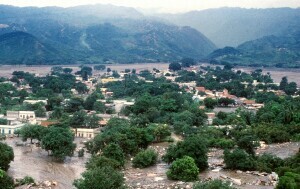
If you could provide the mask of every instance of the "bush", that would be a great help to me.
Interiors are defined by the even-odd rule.
[[[147,149],[149,150],[145,150],[138,153],[133,160],[133,166],[139,168],[143,168],[151,166],[155,164],[157,160],[158,154],[152,149]]]
[[[240,149],[236,149],[232,152],[228,151],[230,150],[225,150],[224,153],[224,161],[226,165],[226,168],[236,170],[242,170],[246,171],[247,170],[255,170],[256,168],[256,162],[254,158],[253,157],[243,150]]]
[[[13,189],[14,187],[14,183],[13,179],[9,176],[8,176],[6,172],[0,169],[0,185],[1,189]]]
[[[206,182],[201,182],[194,185],[193,189],[236,189],[233,187],[231,187],[229,182],[224,182],[220,180],[215,179],[217,180],[213,180]]]
[[[187,182],[192,181],[194,181],[198,179],[199,170],[196,164],[195,163],[194,159],[188,156],[184,156],[182,159],[178,159],[172,163],[168,171],[167,172],[167,177],[170,179],[175,180],[179,180]]]

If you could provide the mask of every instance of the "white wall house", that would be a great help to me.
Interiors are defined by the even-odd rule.
[[[7,120],[9,120],[11,122],[16,121],[27,122],[31,124],[36,124],[36,119],[35,112],[33,111],[7,111]],[[11,125],[11,123],[8,124]]]
[[[12,135],[14,134],[16,130],[21,129],[21,127],[22,127],[26,124],[19,124],[17,125],[0,125],[0,134],[3,135]]]
[[[76,137],[87,138],[93,139],[95,136],[101,132],[100,129],[100,128],[91,129],[87,128],[78,128],[77,131],[77,133],[75,133],[76,131],[77,130],[73,129],[74,132]]]

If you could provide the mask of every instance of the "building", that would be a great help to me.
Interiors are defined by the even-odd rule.
[[[33,104],[35,104],[41,102],[45,104],[46,105],[47,104],[47,100],[24,100],[24,103]]]
[[[103,78],[102,77],[101,82],[105,84],[106,83],[118,81],[121,81],[125,79],[120,78],[116,78],[110,77],[108,78]]]
[[[17,125],[0,125],[0,134],[3,135],[13,135],[17,129],[18,130],[22,128],[20,127],[22,127],[26,124],[19,124]]]
[[[36,124],[36,119],[35,112],[33,111],[7,111],[7,116],[6,116],[9,123],[8,124],[8,125],[12,125],[13,123],[17,121],[30,123],[31,124]]]
[[[101,132],[100,128],[91,129],[89,128],[79,128],[75,129],[72,129],[75,134],[76,137],[87,138],[92,139]]]

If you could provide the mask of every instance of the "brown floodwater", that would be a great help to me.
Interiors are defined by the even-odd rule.
[[[5,142],[14,148],[15,158],[10,167],[8,173],[15,178],[22,178],[25,176],[30,176],[34,178],[36,182],[49,180],[50,181],[57,181],[58,183],[57,189],[70,189],[74,188],[72,185],[74,179],[80,178],[81,173],[85,171],[85,164],[90,156],[89,154],[85,154],[85,157],[81,158],[76,157],[77,153],[76,152],[74,157],[69,158],[63,163],[54,162],[52,158],[48,156],[46,152],[40,148],[35,147],[17,146],[14,143],[21,140],[19,138],[7,139]],[[159,188],[166,188],[179,182],[175,181],[171,181],[167,179],[166,174],[169,165],[160,160],[155,166],[143,169],[138,169],[132,168],[131,162],[129,161],[124,171],[126,182],[132,188]],[[268,181],[268,176],[258,176],[244,172],[240,173],[233,171],[221,169],[218,171],[212,170],[221,166],[219,166],[223,161],[223,151],[218,149],[211,149],[210,151],[208,160],[210,168],[198,176],[202,179],[228,177],[242,180],[243,186],[235,186],[236,188],[245,189],[271,189],[275,187],[271,186],[257,186],[253,184],[259,180]],[[268,146],[263,149],[258,149],[256,153],[270,153],[278,156],[284,158],[294,155],[299,150],[300,143],[295,143],[273,144]],[[160,156],[165,153],[169,143],[157,143],[150,146],[159,152]],[[80,148],[82,145],[79,139],[76,139],[76,143]]]
[[[81,158],[76,157],[77,153],[75,151],[75,156],[66,158],[65,162],[60,163],[53,161],[52,157],[49,157],[46,151],[33,145],[32,144],[32,148],[27,146],[16,146],[15,143],[17,141],[21,141],[18,137],[13,139],[7,139],[5,142],[13,148],[15,157],[13,162],[11,162],[10,167],[8,173],[15,178],[22,178],[26,176],[30,176],[35,179],[36,182],[43,181],[57,181],[58,183],[57,189],[69,189],[74,188],[72,184],[75,178],[80,178],[81,173],[85,171],[85,163],[89,157],[89,155],[85,153],[85,157]],[[83,146],[79,142],[79,140],[76,140],[77,146]]]

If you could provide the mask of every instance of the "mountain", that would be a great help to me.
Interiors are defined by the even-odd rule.
[[[258,39],[246,42],[238,46],[236,49],[232,48],[226,50],[226,48],[217,50],[210,54],[208,58],[216,60],[220,62],[228,62],[237,64],[241,65],[252,66],[266,66],[285,67],[300,68],[300,28],[299,31],[291,31],[287,34],[283,36],[276,36],[272,35],[263,37]],[[234,53],[238,51],[240,53]]]
[[[32,7],[22,8],[10,6],[0,6],[0,35],[5,38],[2,48],[6,50],[7,54],[3,53],[2,61],[0,63],[16,63],[29,63],[32,59],[32,64],[43,63],[48,64],[71,63],[100,63],[104,61],[125,63],[130,62],[146,62],[169,61],[178,60],[184,57],[189,57],[197,59],[201,59],[216,49],[216,46],[200,32],[190,27],[179,27],[172,24],[168,24],[146,18],[140,13],[134,9],[109,5],[95,5],[93,6],[81,6],[69,8],[60,8],[56,7],[38,8]],[[24,43],[20,44],[19,37],[15,37],[16,33],[22,32],[32,36]],[[38,43],[43,45],[43,47],[36,48],[31,59],[27,59],[28,51],[33,45]],[[15,50],[11,53],[6,49],[11,49],[15,46]]]
[[[9,64],[15,64],[17,63],[22,64],[26,64],[30,63],[35,64],[41,64],[45,62],[52,63],[57,61],[63,59],[67,60],[67,57],[63,55],[60,51],[40,41],[35,37],[30,34],[23,32],[13,32],[11,33],[4,34],[0,36],[0,64],[8,63]]]
[[[280,36],[293,28],[300,28],[300,8],[295,9],[289,8],[252,9],[233,8],[220,8],[216,9],[211,9],[199,11],[194,11],[181,14],[170,14],[156,15],[160,19],[164,19],[168,22],[182,26],[189,26],[197,29],[210,39],[220,48],[227,46],[231,46],[236,47],[244,42],[254,40],[262,37],[271,35]]]

